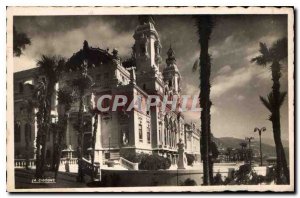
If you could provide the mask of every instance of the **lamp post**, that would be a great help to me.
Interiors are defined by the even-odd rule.
[[[108,149],[109,153],[109,161],[110,159],[110,142],[111,136],[109,134],[109,151]]]
[[[250,158],[249,156],[250,167],[251,167],[252,163],[252,158],[251,145],[251,141],[255,138],[253,137],[245,137],[245,140],[248,141],[249,147]]]
[[[254,130],[254,132],[258,132],[259,133],[260,145],[260,166],[262,166],[262,154],[261,139],[261,133],[265,131],[266,131],[266,127],[264,127],[260,128],[260,129],[256,127]]]

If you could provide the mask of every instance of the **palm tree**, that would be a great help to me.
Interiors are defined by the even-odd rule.
[[[56,156],[54,168],[55,172],[55,178],[57,178],[58,169],[59,169],[61,155],[62,149],[64,145],[66,133],[68,118],[68,114],[67,114],[70,109],[73,102],[73,96],[69,90],[65,89],[60,89],[58,92],[58,99],[57,97],[58,103],[58,121],[57,126],[58,128],[56,151],[57,152],[55,156]]]
[[[79,77],[72,82],[72,86],[74,87],[77,92],[77,97],[79,101],[78,120],[76,128],[78,132],[77,142],[78,144],[77,148],[78,162],[78,176],[77,180],[82,183],[83,179],[83,175],[81,163],[83,154],[83,112],[83,104],[85,96],[89,94],[88,89],[94,85],[93,79],[88,74],[89,68],[101,66],[99,65],[104,64],[111,64],[115,65],[120,63],[120,59],[118,55],[118,51],[114,49],[111,55],[108,51],[98,48],[94,48],[89,46],[87,41],[85,40],[83,44],[83,48],[77,52],[68,60],[66,69],[71,72],[75,71],[80,73]]]
[[[30,45],[31,43],[31,42],[30,38],[26,34],[22,32],[18,32],[14,25],[13,30],[13,55],[17,57],[21,56],[26,47],[26,45]]]
[[[73,71],[80,71],[80,76],[72,81],[72,87],[74,87],[77,94],[77,98],[79,101],[78,119],[76,128],[78,132],[77,141],[77,147],[78,167],[78,171],[77,182],[83,182],[84,178],[82,166],[83,148],[83,134],[84,136],[83,127],[83,123],[84,103],[84,99],[86,95],[87,90],[93,85],[93,80],[88,74],[88,68],[92,66],[99,65],[100,63],[99,57],[93,56],[87,41],[84,41],[83,45],[83,49],[76,53],[68,60],[67,65],[67,70],[72,72]]]
[[[247,143],[245,142],[240,142],[240,144],[239,144],[241,147],[242,154],[241,159],[244,160],[245,160],[245,148],[247,147]]]
[[[43,119],[45,112],[45,107],[44,102],[45,104],[46,86],[44,80],[43,80],[39,82],[35,89],[34,98],[36,99],[37,103],[37,108],[38,110],[36,114],[37,122],[37,128],[36,147],[36,171],[35,175],[37,178],[41,178],[43,173],[42,174],[41,161],[42,161],[41,156],[41,147],[42,137],[44,129],[44,125]]]
[[[72,84],[75,88],[77,92],[78,96],[79,103],[78,118],[77,124],[78,124],[76,128],[78,132],[77,141],[77,147],[78,167],[78,175],[77,179],[79,182],[83,182],[84,181],[82,169],[82,163],[81,165],[83,154],[83,140],[84,130],[83,124],[84,104],[84,100],[86,92],[92,85],[92,81],[87,76],[83,76],[81,77],[73,80]]]
[[[256,64],[261,66],[265,66],[269,65],[270,67],[273,82],[272,91],[268,94],[267,98],[260,96],[260,99],[263,104],[271,113],[269,119],[272,123],[274,140],[275,142],[277,160],[276,167],[276,179],[278,184],[284,183],[281,177],[282,173],[289,184],[289,171],[287,166],[287,162],[281,140],[280,112],[280,108],[282,105],[286,95],[286,92],[280,92],[281,64],[280,62],[287,57],[287,38],[283,38],[276,41],[269,49],[265,43],[260,43],[260,55],[252,59],[251,62],[255,62]]]
[[[210,93],[211,87],[210,83],[211,65],[211,58],[208,52],[209,44],[210,37],[214,26],[214,22],[211,16],[207,15],[200,15],[195,17],[196,21],[196,25],[199,38],[200,49],[200,64],[194,64],[194,71],[200,66],[200,99],[199,99],[201,111],[201,142],[200,140],[201,153],[203,160],[204,179],[203,184],[206,185],[211,185],[213,181],[212,174],[212,161],[211,157],[212,153],[210,145],[211,141],[210,118],[210,109],[212,104],[210,100]]]
[[[92,138],[92,142],[91,140],[92,144],[91,157],[91,162],[92,166],[94,166],[95,156],[95,148],[97,132],[98,124],[99,112],[97,108],[94,108],[90,110],[91,113],[94,118],[93,129]],[[94,179],[94,174],[91,174],[91,178],[93,182]]]
[[[39,99],[39,111],[38,113],[40,117],[40,123],[38,131],[37,144],[38,147],[37,152],[38,157],[37,158],[37,166],[36,170],[37,172],[37,176],[40,177],[43,175],[44,171],[46,152],[46,141],[48,132],[50,128],[51,120],[51,101],[55,92],[55,86],[59,79],[60,75],[63,70],[65,64],[65,60],[63,58],[55,56],[48,56],[42,55],[40,59],[37,63],[39,70],[39,74],[43,77],[40,85],[38,89]],[[40,146],[42,147],[40,152]]]
[[[228,147],[226,150],[226,154],[228,155],[228,161],[231,162],[233,157],[232,155],[233,153],[233,148],[232,147]]]

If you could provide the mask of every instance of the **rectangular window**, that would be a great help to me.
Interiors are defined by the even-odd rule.
[[[139,141],[142,142],[143,142],[143,136],[142,125],[140,122],[139,127]]]
[[[28,123],[26,123],[25,128],[25,137],[26,141],[27,141],[31,142],[31,125]]]
[[[19,93],[23,93],[24,88],[23,83],[24,82],[19,82]]]
[[[14,141],[17,143],[21,141],[21,128],[20,123],[15,123],[14,131],[15,137],[14,136]]]
[[[151,123],[147,122],[147,142],[150,143],[151,143],[151,137],[150,128],[150,124]]]
[[[159,129],[159,130],[159,143],[160,145],[162,140],[161,129]],[[161,127],[160,126],[160,128],[161,128]]]

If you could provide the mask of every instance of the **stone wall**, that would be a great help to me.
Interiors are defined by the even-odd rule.
[[[120,186],[124,187],[125,186],[178,186],[188,179],[191,179],[195,181],[197,185],[202,185],[202,179],[203,175],[202,171],[194,170],[170,170],[148,171],[138,170],[140,171],[132,170],[125,171],[123,170],[102,170],[102,180],[105,186],[111,186],[115,187]]]

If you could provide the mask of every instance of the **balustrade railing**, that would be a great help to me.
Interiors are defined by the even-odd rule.
[[[78,159],[76,158],[66,159],[68,158],[61,158],[60,163],[61,165],[65,165],[68,160],[69,165],[78,164]],[[25,168],[26,166],[26,159],[15,159],[14,166],[15,164],[15,168]],[[28,163],[28,167],[31,168],[35,168],[36,166],[36,160],[34,159],[29,159]]]
[[[101,180],[100,164],[99,163],[95,163],[93,166],[91,162],[84,158],[81,158],[83,159],[78,162],[81,163],[82,169],[84,174],[91,176],[93,176],[94,180],[94,181],[98,181]]]
[[[67,160],[69,164],[78,164],[78,159],[76,158],[68,158],[70,159],[66,158],[61,158],[60,163],[60,164],[64,164],[62,165],[66,164]]]
[[[15,168],[25,168],[26,166],[26,159],[15,159]],[[30,168],[34,168],[36,166],[35,159],[29,159],[28,162],[28,167]]]

